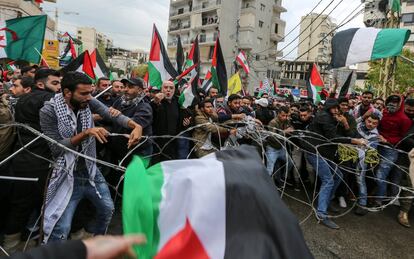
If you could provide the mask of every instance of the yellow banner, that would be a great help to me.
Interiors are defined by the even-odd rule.
[[[50,68],[57,69],[59,69],[59,58],[58,60],[59,54],[59,41],[57,40],[46,40],[44,42],[44,46],[43,51],[42,53],[43,57]]]

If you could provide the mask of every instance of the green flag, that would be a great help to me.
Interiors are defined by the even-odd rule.
[[[34,63],[39,63],[41,59],[40,53],[42,53],[47,19],[47,15],[41,15],[37,16],[30,16],[14,19],[6,20],[5,28],[2,27],[6,34],[7,42],[5,48],[5,53],[8,58],[15,60],[23,60]]]

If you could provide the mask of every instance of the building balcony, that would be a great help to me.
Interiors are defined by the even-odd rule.
[[[186,3],[188,3],[188,0],[171,0],[170,2],[172,6],[180,5]]]
[[[187,23],[174,24],[170,25],[169,30],[169,32],[174,32],[185,31],[190,30],[191,24],[190,22],[185,22]]]
[[[199,12],[203,12],[213,10],[219,8],[221,5],[221,1],[223,0],[210,0],[212,1],[204,2],[201,5],[197,5],[193,7],[193,11]]]
[[[214,45],[218,37],[218,35],[217,34],[211,35],[200,34],[200,36],[199,41],[200,45]]]
[[[192,9],[189,8],[191,7],[184,7],[186,8],[171,9],[170,15],[170,19],[175,19],[185,17],[185,16],[189,16],[191,13]]]
[[[283,57],[283,51],[278,51],[277,49],[273,48],[269,50],[269,56],[274,57],[272,58],[277,57]]]
[[[283,12],[287,12],[287,9],[282,6],[281,4],[281,0],[275,0],[275,2],[273,6],[273,10],[276,12],[282,13]]]
[[[178,42],[176,38],[173,39],[175,40],[171,40],[167,42],[167,46],[170,47],[176,47]],[[187,45],[191,43],[189,39],[181,39],[181,42],[183,46],[186,45]]]
[[[241,14],[252,13],[252,14],[256,14],[256,8],[253,6],[249,6],[247,7],[242,7],[241,10]]]
[[[279,33],[271,33],[270,37],[272,41],[274,41],[281,42],[284,38],[284,36]]]

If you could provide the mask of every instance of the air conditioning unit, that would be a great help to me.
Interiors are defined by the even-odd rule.
[[[367,0],[369,1],[365,1],[364,14],[364,24],[368,27],[382,28],[385,23],[386,19],[386,14],[383,9],[384,8],[379,8],[384,5],[384,0]]]

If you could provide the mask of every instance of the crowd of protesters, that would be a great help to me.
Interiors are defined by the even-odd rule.
[[[372,92],[336,98],[332,96],[316,104],[311,100],[257,93],[251,96],[232,95],[224,96],[214,87],[205,92],[199,88],[192,106],[183,109],[179,103],[179,87],[172,81],[164,81],[160,88],[148,88],[142,78],[112,80],[101,78],[94,84],[89,77],[79,72],[69,72],[62,77],[59,72],[49,68],[25,67],[6,78],[2,84],[0,108],[0,175],[37,179],[37,181],[0,181],[0,196],[2,207],[0,228],[4,234],[3,247],[9,251],[20,250],[29,233],[43,236],[42,243],[50,243],[105,234],[114,210],[115,187],[120,181],[122,173],[97,163],[93,158],[126,167],[134,154],[147,158],[150,164],[172,159],[182,159],[202,157],[230,145],[249,144],[261,149],[268,173],[280,190],[304,191],[316,188],[318,195],[315,205],[317,218],[323,225],[333,229],[339,228],[330,217],[356,201],[355,214],[361,216],[369,212],[381,209],[392,200],[401,206],[397,221],[405,227],[410,227],[408,216],[412,203],[411,192],[399,186],[411,187],[411,180],[407,172],[410,163],[408,154],[414,146],[414,102],[409,93],[389,96],[384,99],[376,98]],[[357,159],[344,161],[340,156],[340,149],[351,147],[357,152]],[[39,138],[32,130],[22,127],[3,127],[14,122],[26,125],[54,141]],[[24,149],[5,163],[1,162],[20,149]],[[373,164],[365,158],[371,155],[379,159]]]

